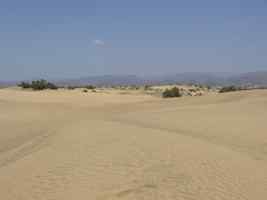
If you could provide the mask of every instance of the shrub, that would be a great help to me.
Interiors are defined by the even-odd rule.
[[[242,89],[238,87],[231,85],[233,86],[229,86],[223,87],[219,90],[219,93],[231,92],[240,90]]]
[[[54,84],[49,82],[48,82],[46,86],[46,88],[54,90],[57,90],[58,88],[59,87]]]
[[[96,88],[96,87],[92,85],[88,85],[84,87],[87,88],[85,89],[92,90]]]
[[[180,97],[181,97],[181,94],[179,88],[175,87],[171,88],[173,89],[167,89],[162,93],[162,97],[165,98]]]
[[[77,87],[73,86],[67,86],[67,89],[72,90],[73,90]]]
[[[31,88],[31,84],[27,82],[22,82],[18,84],[18,86],[24,88],[24,89]]]
[[[194,89],[189,89],[189,92],[196,92],[198,90]]]
[[[86,93],[89,91],[86,89],[84,89],[83,92]]]
[[[144,88],[144,90],[150,90],[151,88],[151,86],[149,85],[145,85]]]
[[[50,89],[54,89],[52,90],[58,89],[58,87],[52,83],[48,82],[45,80],[41,79],[41,80],[32,81],[31,86],[32,89],[35,90],[39,90]]]
[[[38,90],[51,89],[55,90],[59,88],[54,84],[49,82],[46,81],[46,80],[40,79],[42,80],[37,80],[33,81],[30,83],[26,82],[22,82],[19,84],[17,85],[23,88],[32,88],[34,90]]]

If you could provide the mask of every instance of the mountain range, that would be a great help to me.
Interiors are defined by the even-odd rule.
[[[84,77],[76,79],[71,79],[55,81],[60,85],[88,85],[88,84],[101,86],[106,85],[133,85],[156,84],[177,84],[175,83],[184,84],[195,84],[218,85],[248,85],[263,86],[267,86],[267,71],[262,71],[260,72],[251,72],[239,74],[217,73],[202,73],[195,72],[179,73],[172,75],[148,76],[124,75],[114,75],[94,76]]]
[[[75,86],[80,85],[93,85],[102,86],[129,85],[133,85],[156,84],[195,84],[218,85],[242,85],[263,86],[267,86],[267,71],[259,71],[255,72],[251,72],[239,74],[219,73],[214,73],[192,72],[172,74],[167,75],[151,76],[122,75],[113,75],[93,76],[83,77],[75,79],[65,79],[49,80],[55,83],[62,86],[71,85]],[[10,81],[8,82],[0,81],[0,86],[4,87],[9,86],[16,85],[19,81]]]

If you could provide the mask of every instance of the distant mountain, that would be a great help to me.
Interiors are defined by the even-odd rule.
[[[143,79],[134,75],[106,75],[102,76],[97,76],[85,77],[77,79],[71,79],[58,81],[56,82],[60,85],[74,85],[72,86],[79,85],[96,85],[100,86],[105,85],[140,85],[145,83]]]
[[[0,86],[1,88],[6,87],[12,86],[16,85],[16,82],[14,81],[0,81]]]
[[[64,86],[70,85],[74,86],[83,85],[111,86],[118,85],[133,85],[156,84],[177,84],[175,83],[184,84],[195,84],[218,85],[246,85],[263,86],[267,86],[267,71],[261,71],[259,72],[252,72],[240,74],[214,73],[203,73],[193,72],[172,74],[168,75],[154,76],[145,76],[141,77],[134,75],[114,75],[94,76],[84,77],[76,79],[56,80],[49,80],[59,85]],[[14,81],[12,82],[0,82],[0,86],[7,86],[14,85],[17,83]]]
[[[222,73],[199,73],[195,72],[185,73],[180,73],[172,75],[152,76],[139,77],[135,75],[115,75],[95,76],[87,77],[76,79],[72,79],[60,81],[57,81],[58,84],[63,85],[87,85],[89,84],[101,86],[106,85],[133,85],[156,84],[173,84],[177,83],[184,84],[195,84],[218,85],[250,85],[267,86],[267,71],[263,71],[261,72],[253,72],[235,75]]]
[[[199,84],[216,85],[246,85],[263,86],[267,86],[267,71],[261,71],[257,72],[251,72],[239,74],[231,75],[232,74],[216,73],[183,73],[172,76],[170,76],[166,79],[160,79],[164,82],[168,82],[189,83]]]
[[[207,73],[193,72],[190,72],[186,73],[178,73],[180,74],[161,76],[157,77],[158,81],[161,83],[172,83],[191,84],[202,84],[213,85],[222,84],[226,81],[226,77],[229,77],[229,75],[226,76],[224,73]]]
[[[183,73],[172,76],[168,76],[170,77],[168,79],[170,83],[172,81],[180,83],[193,83],[197,84],[218,85],[248,85],[267,86],[267,71],[260,71],[256,72],[251,72],[232,75],[234,74],[216,73]]]
[[[192,83],[193,84],[207,84],[211,85],[220,84],[225,81],[225,74],[205,73],[181,73],[173,75],[155,76],[145,76],[141,77],[134,75],[112,75],[96,76],[84,77],[76,79],[71,79],[56,81],[57,84],[62,85],[74,85],[72,86],[79,85],[96,85],[100,86],[107,85],[133,85],[156,84],[173,84],[177,83],[186,84]]]
[[[267,71],[260,71],[258,72],[252,72],[246,73],[232,77],[228,79],[228,82],[231,82],[232,84],[239,85],[254,85],[263,86],[267,86]]]

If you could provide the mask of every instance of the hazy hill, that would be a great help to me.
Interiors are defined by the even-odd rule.
[[[77,79],[66,80],[62,81],[58,81],[59,84],[66,85],[84,85],[88,84],[99,85],[131,85],[154,84],[170,84],[174,83],[189,84],[196,84],[219,85],[254,85],[267,86],[267,71],[261,72],[253,72],[241,74],[237,74],[233,75],[234,74],[220,73],[199,73],[197,72],[179,73],[171,75],[153,76],[145,76],[141,77],[133,75],[113,75],[97,76],[85,77]]]
[[[143,84],[144,82],[144,80],[134,75],[105,75],[103,76],[94,76],[84,77],[76,79],[72,79],[57,81],[59,85],[86,85],[90,84],[95,85],[131,85],[138,84],[136,85]]]
[[[0,81],[0,88],[3,87],[1,88],[5,87],[12,86],[16,85],[16,82],[14,81]]]
[[[248,85],[267,86],[267,71],[260,71],[258,72],[252,72],[240,74],[214,73],[202,73],[194,72],[171,74],[167,75],[155,76],[142,76],[142,77],[134,75],[113,75],[93,76],[83,77],[75,79],[55,80],[50,80],[59,85],[87,85],[89,84],[101,86],[106,85],[133,85],[156,84],[172,84],[176,83],[187,84],[196,84],[219,85]],[[4,87],[14,85],[17,83],[14,81],[6,82],[0,81],[0,87]]]
[[[233,77],[231,77],[228,81],[228,82],[232,82],[233,84],[244,85],[254,85],[267,86],[267,71],[261,71],[259,72],[252,72],[246,73]]]

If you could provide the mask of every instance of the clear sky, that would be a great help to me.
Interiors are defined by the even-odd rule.
[[[135,74],[140,75],[177,73],[182,72],[237,72],[263,70],[267,70],[267,0],[261,0],[113,0],[7,0],[0,3],[0,80],[17,79],[24,79],[38,77],[61,78],[108,74]]]

